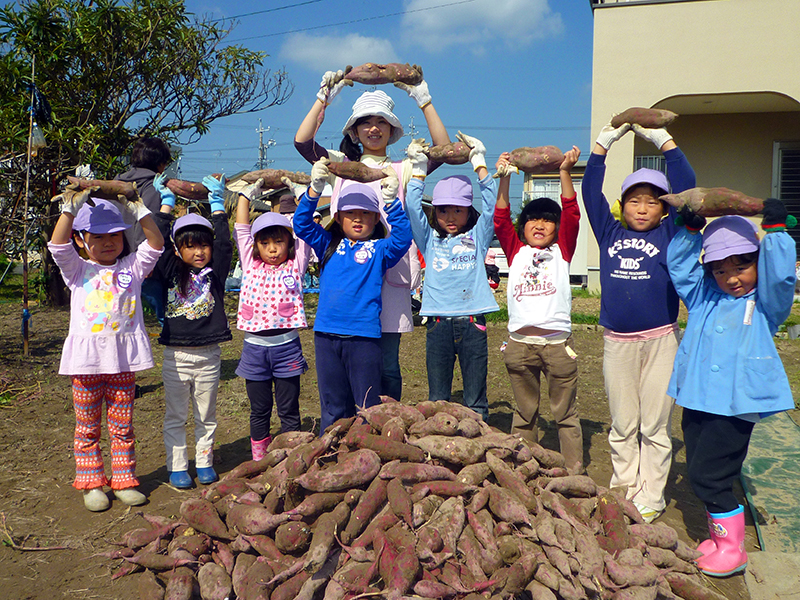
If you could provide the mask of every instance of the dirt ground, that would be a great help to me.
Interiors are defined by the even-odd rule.
[[[83,506],[80,493],[71,487],[75,469],[72,449],[74,418],[68,378],[57,374],[61,346],[68,329],[68,311],[33,308],[29,357],[23,357],[19,305],[0,304],[0,463],[0,507],[3,545],[0,551],[0,597],[10,600],[35,599],[107,599],[132,600],[139,597],[135,577],[111,579],[118,562],[94,555],[112,548],[111,543],[129,529],[143,525],[139,516],[116,500],[106,513],[89,513]],[[149,501],[143,511],[161,515],[175,515],[188,493],[168,486],[162,432],[164,396],[160,373],[162,350],[153,337],[153,349],[158,367],[136,376],[142,391],[134,413],[137,442],[137,472]],[[602,485],[607,485],[611,474],[607,437],[609,418],[602,377],[602,333],[591,326],[576,326],[574,336],[580,371],[578,398],[585,442],[585,461],[589,475]],[[240,332],[234,332],[234,341],[223,345],[223,363],[215,454],[217,471],[223,474],[249,457],[248,424],[249,406],[242,381],[234,373],[242,342]],[[676,529],[683,540],[693,544],[705,537],[707,529],[703,507],[691,492],[686,478],[685,455],[680,429],[680,408],[676,408],[673,418],[674,461],[667,489],[668,508],[661,520]],[[499,349],[507,334],[503,323],[489,325],[489,377],[490,425],[509,431],[514,400]],[[401,358],[404,380],[404,402],[413,403],[427,399],[424,326],[402,337]],[[311,331],[300,335],[311,370],[302,378],[301,404],[304,430],[317,426],[319,411]],[[800,364],[800,341],[780,340],[777,344],[795,386]],[[742,574],[714,582],[722,594],[731,599],[749,599]],[[557,449],[557,439],[545,401],[540,424],[544,446]],[[574,313],[598,314],[598,298],[575,298]],[[748,523],[747,549],[757,549],[755,529]],[[147,324],[152,337],[157,335],[157,322],[150,316]],[[454,382],[455,398],[461,394],[459,376]],[[103,443],[108,467],[108,449],[105,437]],[[235,314],[235,297],[228,312]],[[274,417],[273,433],[280,427]]]

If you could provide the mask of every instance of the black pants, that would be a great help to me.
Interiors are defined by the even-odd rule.
[[[740,475],[741,469],[746,456],[754,423],[734,417],[711,414],[683,408],[682,426],[687,456],[687,465],[689,480],[695,494],[706,506],[707,511],[711,513],[724,513],[734,510],[739,506],[739,502],[733,492],[733,483]]]
[[[272,387],[274,381],[275,393],[275,405],[278,416],[281,422],[281,432],[294,431],[300,431],[301,423],[299,409],[300,375],[287,378],[274,378],[266,381],[246,380],[246,391],[251,404],[250,421],[250,435],[253,440],[262,440],[270,435],[270,424],[273,401]]]

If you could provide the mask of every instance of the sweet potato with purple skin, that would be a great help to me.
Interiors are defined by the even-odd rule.
[[[317,492],[325,492],[346,490],[352,487],[359,487],[373,480],[381,469],[381,460],[377,453],[368,449],[359,449],[346,455],[341,462],[328,468],[307,472],[294,480],[306,490]]]
[[[659,199],[680,210],[684,205],[688,205],[691,210],[700,216],[709,217],[728,215],[755,216],[763,210],[764,200],[748,196],[741,192],[722,187],[711,188],[697,187],[689,189],[677,194],[670,194],[662,195]]]
[[[634,524],[630,526],[630,533],[643,539],[648,546],[662,548],[671,550],[677,547],[678,541],[678,533],[671,527],[662,523],[642,523],[640,524]]]
[[[135,183],[118,180],[109,180],[87,179],[71,176],[67,176],[70,186],[74,189],[83,190],[93,188],[98,188],[92,190],[91,196],[105,199],[118,200],[118,196],[123,196],[130,200],[136,200],[138,195]]]
[[[542,174],[557,171],[564,160],[564,155],[559,148],[551,145],[546,146],[534,147],[520,147],[510,152],[510,156],[509,163],[525,173],[534,174]]]
[[[239,464],[221,478],[221,482],[233,478],[251,478],[266,471],[268,468],[273,467],[282,461],[287,456],[288,452],[286,448],[278,448],[270,451],[262,460],[258,461],[249,460]]]
[[[464,465],[477,463],[483,458],[485,449],[483,445],[473,440],[467,438],[453,437],[437,435],[431,435],[412,440],[409,443],[420,448],[432,456],[452,463]]]
[[[342,501],[333,511],[323,514],[315,523],[313,535],[309,548],[305,555],[304,570],[314,574],[322,568],[335,542],[335,532],[342,529],[350,518],[350,508]]]
[[[226,518],[226,522],[230,531],[247,535],[251,535],[264,534],[275,529],[280,525],[290,520],[290,515],[286,513],[276,515],[271,513],[262,506],[258,506],[241,504],[237,504],[230,509]]]
[[[197,579],[199,584],[201,596],[203,600],[227,600],[230,596],[233,590],[231,579],[225,569],[214,563],[207,563],[201,567],[197,574]]]
[[[698,578],[692,577],[684,574],[671,572],[673,573],[666,573],[665,577],[674,593],[682,598],[686,600],[724,600],[724,597],[711,589],[698,582]]]
[[[344,78],[359,83],[367,85],[379,85],[398,82],[404,83],[410,85],[418,85],[423,79],[423,75],[421,69],[416,65],[397,63],[378,64],[372,63],[366,63],[359,66],[346,68]]]
[[[235,536],[232,536],[225,525],[220,518],[218,513],[211,502],[198,498],[189,498],[182,503],[180,509],[180,513],[187,524],[196,530],[211,536],[211,537],[226,540],[231,540]]]
[[[191,564],[197,561],[186,559],[179,559],[169,556],[150,552],[130,557],[124,557],[123,560],[143,567],[155,571],[166,571]]]
[[[480,485],[490,476],[492,472],[489,466],[484,462],[479,462],[463,467],[455,477],[455,480],[461,483],[472,485]]]
[[[346,445],[362,449],[368,449],[376,453],[382,460],[391,461],[398,459],[407,461],[413,463],[423,463],[425,459],[424,451],[414,446],[401,441],[392,440],[387,437],[370,434],[356,428],[351,428],[347,436],[343,440]]]
[[[349,520],[345,528],[341,533],[342,543],[349,544],[360,535],[367,525],[384,504],[387,500],[387,481],[376,476],[370,484],[351,513]]]
[[[593,479],[584,475],[569,475],[571,476],[560,477],[552,479],[544,488],[548,491],[557,492],[567,497],[591,497],[596,495],[597,491],[597,487]]]
[[[411,497],[400,479],[395,478],[388,481],[387,488],[387,498],[392,511],[410,527],[413,527],[413,505]]]
[[[389,419],[384,425],[381,431],[381,436],[394,441],[405,442],[406,426],[401,417],[397,416]]]
[[[140,600],[163,600],[165,592],[164,586],[152,571],[146,570],[138,579],[138,588]]]
[[[385,542],[383,550],[379,559],[379,572],[384,582],[388,598],[397,600],[412,587],[418,575],[420,568],[419,560],[415,552],[415,543],[414,534],[400,527],[396,526],[384,534]]]
[[[295,521],[281,524],[275,531],[275,544],[280,551],[285,554],[293,554],[305,551],[310,542],[312,534],[311,528],[305,523],[301,521]]]
[[[428,418],[421,422],[413,424],[408,430],[409,435],[419,436],[436,435],[454,436],[457,432],[459,420],[445,412],[441,412]]]
[[[496,451],[488,451],[486,454],[486,463],[493,473],[499,485],[505,489],[513,493],[518,497],[529,511],[536,512],[537,508],[536,500],[532,490],[527,486],[524,478],[517,473],[493,453]]]
[[[331,173],[343,179],[364,183],[368,183],[381,180],[386,174],[380,169],[369,167],[358,161],[348,161],[346,162],[332,162],[328,163],[328,168]]]
[[[334,508],[345,498],[345,492],[328,492],[326,493],[316,493],[308,496],[298,505],[292,509],[286,512],[292,516],[297,515],[304,517],[313,517]]]
[[[611,126],[617,128],[626,123],[640,125],[646,128],[662,128],[671,124],[679,115],[671,111],[664,109],[657,109],[641,107],[631,107],[621,113],[613,116],[611,120]]]
[[[313,432],[300,431],[292,431],[279,434],[274,437],[268,448],[268,453],[278,449],[285,449],[290,450],[302,444],[309,443],[318,437]]]
[[[496,485],[493,485],[489,487],[489,509],[498,519],[514,524],[524,523],[531,526],[531,517],[528,510],[515,494]]]
[[[458,481],[444,480],[434,480],[415,484],[412,488],[411,492],[412,496],[419,497],[422,490],[427,490],[427,493],[443,497],[466,496],[479,490],[479,486],[465,484]]]
[[[409,406],[396,402],[384,403],[359,410],[358,415],[374,428],[381,431],[384,425],[392,418],[398,416],[402,418],[407,428],[419,422],[423,421],[426,417],[415,407]]]
[[[242,180],[248,183],[254,183],[259,179],[263,179],[265,183],[261,184],[263,189],[277,189],[285,186],[281,180],[284,176],[295,183],[302,185],[308,185],[311,179],[309,174],[302,172],[296,172],[279,169],[262,169],[249,172],[242,176]]]
[[[209,191],[202,183],[195,182],[176,179],[170,179],[165,182],[166,187],[178,196],[192,200],[201,200],[207,198]]]
[[[192,600],[196,588],[199,592],[199,587],[194,575],[193,571],[186,567],[181,567],[176,569],[171,574],[167,584],[164,596],[165,600]]]
[[[471,149],[468,145],[459,141],[447,144],[431,146],[427,148],[422,152],[431,160],[452,165],[460,165],[469,162],[469,156]]]

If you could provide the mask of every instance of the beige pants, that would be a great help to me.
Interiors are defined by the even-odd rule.
[[[512,422],[512,432],[538,444],[538,421],[540,397],[540,376],[543,372],[547,379],[551,411],[558,428],[560,451],[565,457],[567,467],[581,471],[583,464],[583,443],[582,432],[577,410],[577,360],[566,353],[570,340],[561,343],[538,345],[509,340],[503,354],[516,404]]]
[[[620,341],[605,339],[603,371],[612,422],[609,437],[613,470],[610,487],[627,486],[629,498],[652,509],[661,510],[665,507],[664,491],[671,463],[671,416],[674,400],[666,393],[679,340],[677,333],[671,332],[665,336],[644,341]]]

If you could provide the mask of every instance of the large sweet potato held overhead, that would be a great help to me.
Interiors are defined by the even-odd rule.
[[[105,199],[118,200],[118,196],[123,196],[130,200],[136,200],[137,196],[137,191],[135,183],[118,180],[107,180],[85,179],[72,176],[67,176],[68,181],[73,188],[82,190],[92,188],[97,188],[92,190],[91,196]]]
[[[710,188],[696,187],[684,191],[678,194],[668,194],[660,197],[661,200],[679,209],[686,205],[696,214],[706,217],[713,217],[727,215],[733,215],[752,216],[760,213],[763,208],[763,199],[751,197],[741,192],[722,187]]]
[[[369,63],[352,68],[348,66],[344,78],[359,83],[367,85],[378,85],[399,82],[411,85],[417,85],[422,81],[423,77],[421,69],[415,65],[396,63],[381,64]]]
[[[385,173],[380,169],[369,167],[360,162],[354,161],[346,162],[329,162],[328,167],[329,171],[338,177],[363,183],[368,183],[380,180],[385,177]]]
[[[178,196],[192,200],[199,200],[207,198],[209,191],[203,184],[195,182],[176,179],[170,179],[166,182],[165,186]]]
[[[434,146],[427,148],[424,152],[428,158],[435,161],[452,165],[460,165],[469,162],[470,147],[461,141],[447,144]]]
[[[522,147],[511,151],[510,164],[516,167],[523,172],[531,174],[540,174],[554,171],[558,169],[564,160],[564,155],[558,147],[547,145],[549,146],[531,147]]]
[[[632,107],[612,117],[611,122],[612,127],[617,128],[625,123],[636,124],[646,128],[662,128],[672,123],[679,115],[666,109],[658,109],[638,107]]]
[[[311,180],[310,176],[306,173],[302,172],[295,172],[279,169],[263,169],[246,173],[241,179],[248,183],[254,183],[261,177],[264,181],[262,187],[265,189],[276,189],[285,187],[280,178],[285,177],[296,183],[303,185],[308,185]]]

